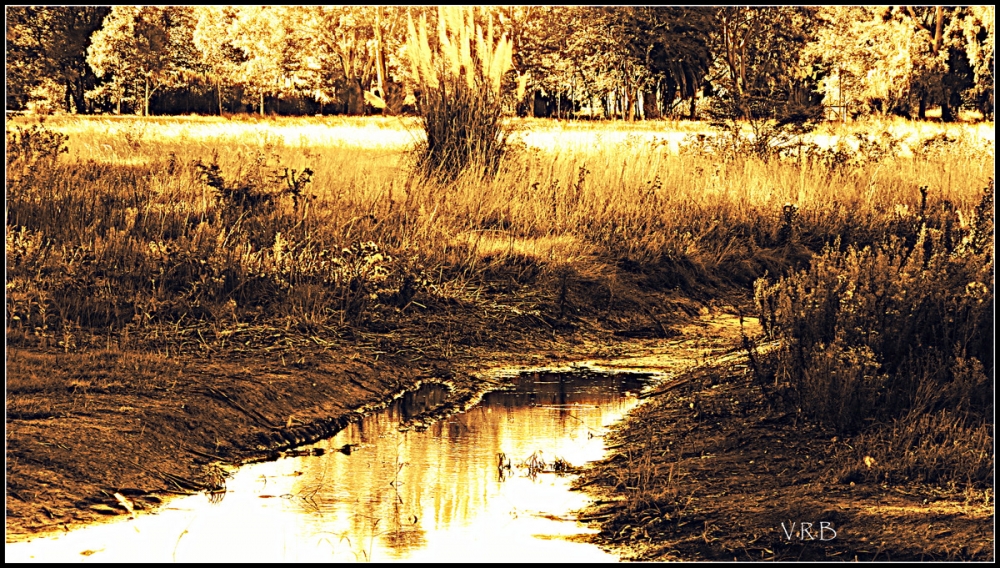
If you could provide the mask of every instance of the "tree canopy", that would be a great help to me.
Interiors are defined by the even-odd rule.
[[[513,42],[513,68],[502,81],[509,110],[539,115],[584,113],[625,118],[654,118],[670,111],[695,116],[703,96],[722,96],[745,102],[735,105],[736,113],[755,113],[750,107],[824,104],[848,109],[851,114],[890,113],[923,117],[930,106],[940,107],[943,120],[954,119],[958,107],[976,108],[988,117],[993,114],[994,7],[779,6],[763,7],[619,6],[615,7],[489,6],[475,9]],[[376,6],[207,6],[189,7],[119,6],[6,7],[7,108],[59,108],[68,112],[179,113],[174,100],[201,112],[284,112],[399,113],[411,107],[416,84],[406,62],[408,19],[425,17],[436,25],[437,10],[424,7]],[[515,97],[517,83],[528,86],[524,98]]]

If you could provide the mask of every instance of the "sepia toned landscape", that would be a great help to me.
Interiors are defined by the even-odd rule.
[[[6,555],[17,560],[130,558],[122,535],[149,534],[150,561],[301,560],[739,560],[994,560],[994,7],[609,7],[116,7],[7,7],[6,228]],[[129,530],[87,540],[108,525]]]

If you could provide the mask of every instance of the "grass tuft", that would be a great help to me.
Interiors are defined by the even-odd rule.
[[[500,89],[502,78],[512,66],[512,42],[506,35],[494,41],[492,15],[488,16],[486,36],[477,18],[475,8],[439,7],[437,41],[432,43],[425,15],[417,27],[410,16],[407,50],[412,72],[419,86],[418,106],[421,122],[426,138],[416,149],[418,170],[433,178],[452,181],[463,171],[471,170],[480,175],[494,176],[508,147],[510,128],[503,115]]]

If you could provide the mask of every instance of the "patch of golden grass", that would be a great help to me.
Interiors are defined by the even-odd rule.
[[[520,237],[511,232],[491,230],[478,230],[461,234],[456,239],[456,244],[469,250],[471,264],[497,264],[536,265],[546,271],[552,271],[567,267],[582,266],[592,263],[595,258],[595,247],[586,244],[579,237],[567,234],[551,236],[529,237]]]
[[[395,259],[402,250],[426,268],[469,276],[498,261],[602,274],[623,263],[650,267],[664,259],[706,277],[739,268],[747,277],[783,254],[776,247],[784,203],[798,207],[797,229],[804,243],[814,251],[837,236],[874,243],[898,217],[899,208],[916,210],[920,197],[916,187],[927,184],[934,198],[950,200],[959,211],[970,212],[993,169],[992,140],[979,125],[910,124],[918,137],[946,134],[952,138],[930,154],[910,157],[872,155],[835,169],[822,163],[791,158],[771,162],[683,151],[679,136],[704,129],[703,123],[643,122],[578,122],[508,119],[517,126],[526,146],[508,156],[494,179],[464,176],[444,186],[414,178],[408,152],[421,136],[416,118],[380,117],[223,118],[219,117],[55,117],[45,120],[46,127],[69,134],[69,154],[59,161],[58,171],[35,171],[8,207],[8,253],[27,242],[10,236],[24,227],[48,250],[80,250],[111,267],[137,263],[156,274],[161,269],[181,287],[185,278],[201,278],[194,263],[204,260],[209,280],[235,266],[257,266],[273,247],[279,231],[302,272],[325,250],[332,254],[358,243],[373,241]],[[250,180],[277,189],[269,180],[285,170],[313,170],[312,182],[303,188],[309,205],[295,212],[287,198],[268,216],[223,219],[213,191],[200,180],[194,162],[216,163],[228,183]],[[54,301],[46,283],[8,263],[9,293],[27,302]],[[829,125],[823,136],[879,135],[904,123]],[[178,270],[176,259],[150,253],[151,242],[192,255]],[[13,126],[33,123],[31,117],[16,117]],[[113,270],[100,278],[125,277]],[[230,313],[217,305],[210,313]],[[147,304],[130,302],[134,311]]]

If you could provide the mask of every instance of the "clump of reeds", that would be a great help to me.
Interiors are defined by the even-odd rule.
[[[487,18],[485,35],[474,8],[452,6],[439,8],[436,41],[432,41],[425,15],[416,26],[411,16],[408,20],[407,56],[410,62],[410,70],[418,85],[418,107],[426,141],[417,148],[419,169],[434,177],[453,180],[463,170],[474,168],[485,174],[495,173],[507,148],[510,129],[504,122],[500,97],[503,78],[512,66],[512,40],[505,35],[495,40],[492,16]],[[525,83],[523,79],[518,86],[522,94]]]

